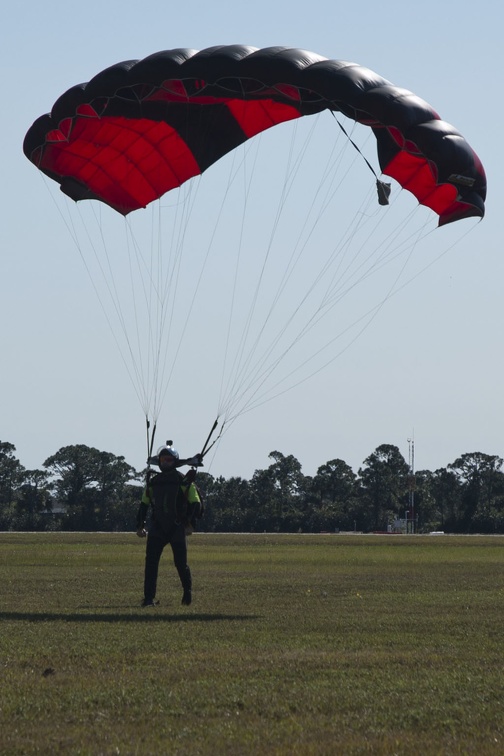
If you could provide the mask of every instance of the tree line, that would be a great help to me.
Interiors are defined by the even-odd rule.
[[[478,452],[464,454],[443,469],[412,471],[396,445],[382,444],[366,458],[356,473],[342,459],[333,459],[320,466],[314,476],[303,475],[301,463],[293,456],[271,451],[269,467],[255,471],[251,479],[215,477],[205,472],[198,472],[197,483],[205,500],[205,514],[198,529],[210,532],[319,532],[323,531],[402,532],[504,533],[504,476],[502,458]],[[17,458],[15,445],[0,441],[0,530],[44,530],[119,531],[133,530],[146,472],[136,470],[122,457],[83,445],[65,446],[45,461],[42,470],[27,470]]]

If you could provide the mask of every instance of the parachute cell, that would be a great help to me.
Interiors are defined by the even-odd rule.
[[[439,216],[439,225],[467,217],[483,217],[486,192],[485,172],[479,159],[462,135],[438,116],[431,106],[405,89],[397,87],[368,69],[350,62],[330,60],[303,50],[275,47],[260,50],[243,46],[222,46],[199,51],[180,49],[161,52],[138,61],[125,61],[102,71],[89,82],[70,89],[57,100],[50,114],[39,117],[24,137],[24,153],[42,172],[59,183],[63,192],[75,200],[98,199],[125,215],[148,204],[203,171],[246,140],[277,124],[325,110],[338,112],[373,129],[376,139],[380,168]]]

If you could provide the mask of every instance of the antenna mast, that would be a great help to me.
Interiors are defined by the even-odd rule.
[[[406,531],[408,532],[415,533],[415,486],[414,463],[414,437],[408,439],[409,451],[409,487],[408,500],[409,510],[410,532],[408,528],[408,519],[406,523]]]

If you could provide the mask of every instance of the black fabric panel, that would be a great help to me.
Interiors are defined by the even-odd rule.
[[[123,116],[129,118],[145,118],[157,121],[163,121],[170,125],[182,138],[193,154],[202,172],[225,154],[246,141],[246,137],[238,124],[225,105],[220,103],[209,105],[187,104],[177,104],[158,102],[134,103],[126,103],[116,100],[111,100],[105,112],[105,116]]]

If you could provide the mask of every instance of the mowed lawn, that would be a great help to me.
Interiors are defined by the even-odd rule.
[[[180,606],[181,591],[168,548],[162,559],[158,588],[159,608],[140,609],[145,542],[129,534],[1,534],[0,539],[0,752],[4,754],[298,754],[504,754],[504,537],[309,535],[236,535],[194,534],[189,540],[189,557],[194,579],[194,603],[189,607]]]

